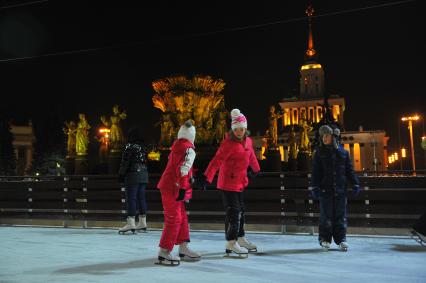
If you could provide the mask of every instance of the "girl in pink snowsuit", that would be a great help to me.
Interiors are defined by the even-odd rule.
[[[242,246],[250,252],[257,252],[257,246],[248,241],[245,237],[244,225],[245,221],[243,197],[243,192],[248,184],[247,170],[250,165],[252,171],[250,174],[253,178],[260,170],[260,169],[252,144],[252,140],[247,135],[247,121],[244,115],[237,109],[232,109],[231,114],[232,122],[231,126],[232,130],[224,140],[204,173],[207,182],[211,183],[218,169],[219,173],[217,184],[217,189],[222,190],[224,207],[226,215],[225,222],[225,233],[227,242],[226,247],[226,254],[234,253],[240,255],[247,255],[247,251],[241,249]]]
[[[172,265],[178,265],[181,258],[187,260],[198,260],[201,256],[187,247],[187,243],[190,242],[189,229],[188,220],[185,207],[184,202],[192,197],[192,190],[190,184],[190,179],[192,176],[192,166],[195,158],[194,143],[196,131],[190,120],[180,127],[178,134],[178,139],[173,143],[166,168],[157,186],[160,189],[164,213],[164,227],[159,245],[160,249],[158,259],[160,263]],[[174,245],[179,245],[179,256],[170,255]]]

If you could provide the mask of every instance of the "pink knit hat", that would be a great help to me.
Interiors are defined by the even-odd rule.
[[[241,113],[239,109],[233,109],[231,112],[231,117],[232,121],[231,123],[231,127],[233,130],[237,128],[246,128],[247,130],[247,120],[245,116]]]

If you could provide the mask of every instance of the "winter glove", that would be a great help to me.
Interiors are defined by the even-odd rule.
[[[320,191],[319,187],[312,187],[312,189],[310,193],[311,193],[311,197],[315,200],[318,200],[320,195]]]
[[[180,201],[184,200],[185,194],[186,194],[186,190],[184,188],[180,188],[182,189],[179,189],[179,193],[177,199],[176,197],[176,201]]]
[[[247,175],[250,180],[254,180],[259,174],[259,172],[254,172],[253,170],[249,169],[247,173]]]
[[[197,184],[198,182],[198,188],[205,191],[207,189],[207,185],[210,184],[207,180],[207,177],[203,174],[201,174],[198,178]]]
[[[358,185],[354,185],[352,191],[354,197],[357,197],[359,194],[360,190],[360,186]]]

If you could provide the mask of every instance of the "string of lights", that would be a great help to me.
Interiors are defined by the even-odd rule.
[[[136,46],[159,43],[166,41],[189,39],[214,35],[232,32],[244,31],[245,30],[262,28],[270,26],[284,24],[301,21],[306,21],[307,17],[305,16],[295,18],[259,24],[236,27],[212,31],[191,34],[185,35],[173,36],[155,39],[121,44],[117,44],[99,47],[90,48],[55,52],[38,55],[0,59],[0,63],[16,61],[20,61],[40,58],[74,54],[87,53],[105,50]],[[314,18],[320,18],[345,14],[374,9],[382,8],[399,5],[406,4],[417,1],[418,0],[404,0],[402,1],[397,1],[351,9],[332,12],[325,13],[312,16]],[[49,0],[43,0],[41,1],[35,1],[30,3],[45,2]]]

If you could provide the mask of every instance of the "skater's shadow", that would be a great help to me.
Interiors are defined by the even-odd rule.
[[[254,256],[265,256],[286,255],[304,254],[308,254],[323,253],[324,252],[321,248],[318,248],[314,249],[295,249],[279,250],[275,250],[263,251],[255,253],[249,253],[249,257]],[[225,258],[224,253],[205,253],[207,254],[203,254],[203,260],[207,260],[228,259],[241,259],[237,256],[234,256],[226,257]],[[333,249],[328,250],[333,252]],[[334,250],[338,251],[340,250],[336,249]]]
[[[415,245],[416,244],[410,245],[393,244],[392,250],[400,252],[417,253],[426,253],[426,247],[419,244]]]
[[[324,251],[320,248],[317,248],[313,249],[294,249],[278,250],[274,250],[264,251],[256,253],[250,254],[253,255],[260,256],[279,255],[289,255],[304,254],[308,254],[323,253]]]
[[[137,268],[152,267],[159,266],[155,264],[156,260],[155,258],[150,258],[146,259],[126,262],[114,262],[94,264],[78,266],[67,268],[65,268],[54,271],[54,273],[69,274],[82,274],[105,275],[109,275],[121,270],[132,269]]]

